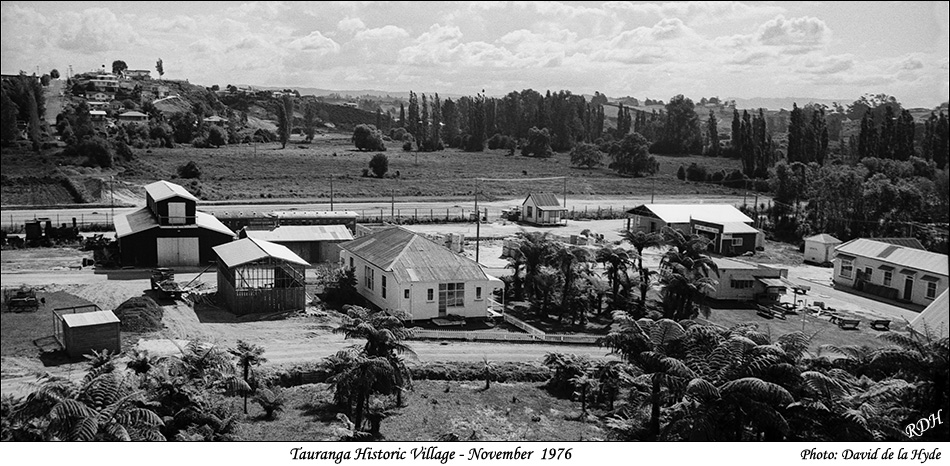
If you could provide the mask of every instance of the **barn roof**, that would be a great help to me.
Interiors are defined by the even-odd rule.
[[[177,184],[162,180],[161,180],[144,186],[147,193],[155,202],[174,197],[182,197],[197,202],[198,199],[190,193],[183,187]]]
[[[153,228],[159,227],[159,222],[148,207],[144,207],[130,213],[115,216],[114,221],[117,237],[120,238],[134,234]],[[196,225],[200,228],[214,231],[231,236],[235,236],[234,232],[212,215],[202,212],[196,212]],[[179,225],[175,228],[186,228],[188,227]]]
[[[556,195],[549,193],[530,193],[523,203],[524,205],[530,198],[537,207],[553,207],[560,208],[561,206],[557,199]]]
[[[754,221],[732,205],[724,204],[645,204],[626,211],[630,214],[637,214],[645,210],[650,212],[668,224],[681,223],[689,223],[692,218],[720,224],[737,222],[742,223],[750,223]]]
[[[213,247],[214,251],[221,261],[229,268],[234,267],[269,257],[284,261],[306,266],[311,265],[284,246],[263,240],[247,238]]]
[[[400,227],[394,227],[367,235],[346,243],[340,244],[342,248],[362,258],[382,270],[392,272],[399,283],[416,282],[423,282],[479,280],[491,280],[480,265],[472,260],[452,252],[448,249],[420,235]]]
[[[119,323],[120,321],[112,311],[106,310],[102,311],[98,311],[69,314],[61,314],[62,319],[67,326],[71,328],[90,326],[113,323]]]
[[[835,247],[836,253],[852,256],[870,258],[896,265],[922,271],[930,272],[944,277],[948,277],[948,255],[935,253],[924,250],[892,244],[875,239],[858,238]]]
[[[945,337],[950,335],[950,298],[948,298],[950,290],[945,290],[914,319],[910,324],[911,328],[919,333],[924,333],[928,332],[938,338]]]
[[[281,226],[271,230],[245,230],[246,236],[252,238],[275,242],[301,242],[324,241],[346,241],[353,240],[352,234],[346,226],[342,225],[291,225],[287,226]]]
[[[815,242],[822,244],[840,244],[842,241],[830,235],[822,233],[822,234],[815,235],[804,239],[804,241]]]
[[[732,234],[741,234],[756,233],[756,234],[760,231],[746,223],[740,222],[722,222],[723,229],[723,233]]]

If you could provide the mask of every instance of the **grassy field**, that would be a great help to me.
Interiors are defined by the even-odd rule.
[[[508,156],[505,150],[487,150],[481,153],[468,153],[453,149],[428,153],[404,152],[393,143],[388,143],[389,171],[385,179],[361,176],[374,152],[357,152],[347,134],[321,135],[312,145],[293,140],[284,150],[279,144],[233,145],[215,149],[196,149],[191,147],[136,149],[136,159],[107,170],[69,166],[79,161],[63,160],[52,154],[36,155],[5,149],[2,154],[4,172],[2,204],[31,203],[39,204],[72,203],[74,198],[54,185],[27,190],[18,187],[20,177],[65,173],[79,185],[85,185],[88,179],[108,180],[113,173],[118,181],[140,186],[161,179],[176,180],[204,200],[301,199],[329,198],[331,176],[334,193],[337,198],[387,198],[392,194],[401,197],[437,197],[470,196],[476,191],[476,177],[498,179],[568,177],[566,188],[569,195],[647,195],[655,188],[657,195],[676,194],[732,194],[734,190],[709,184],[684,183],[675,177],[678,167],[695,162],[705,165],[712,171],[739,168],[739,160],[690,156],[656,156],[661,169],[655,180],[646,178],[625,178],[604,167],[589,170],[570,166],[570,154],[556,154],[548,159]],[[563,180],[543,181],[481,181],[479,189],[488,199],[519,196],[531,191],[562,192]],[[189,161],[197,163],[202,173],[200,180],[177,180],[177,168]]]
[[[407,406],[393,410],[381,423],[381,432],[387,441],[436,441],[446,434],[456,434],[460,440],[497,441],[573,441],[605,439],[606,434],[598,423],[575,420],[581,412],[579,403],[552,397],[536,383],[494,383],[486,392],[483,382],[416,381],[405,399]],[[275,420],[265,420],[259,406],[250,406],[248,417],[239,423],[236,430],[236,441],[309,441],[338,440],[343,432],[341,423],[328,405],[332,399],[331,389],[325,384],[308,384],[284,390],[287,401],[284,412]],[[234,401],[234,408],[239,410],[238,401]]]

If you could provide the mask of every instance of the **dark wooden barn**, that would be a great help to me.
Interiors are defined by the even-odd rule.
[[[108,350],[113,354],[121,352],[120,321],[112,311],[104,311],[95,305],[82,306],[54,309],[54,335],[56,339],[63,347],[70,358],[77,359],[94,351]]]
[[[245,238],[215,247],[214,251],[217,256],[217,265],[218,297],[232,313],[240,315],[255,313],[266,313],[302,309],[306,306],[305,270],[310,264],[285,247],[271,242],[249,238]]]
[[[116,216],[114,221],[122,264],[128,266],[197,266],[214,260],[213,247],[233,240],[235,234],[213,216],[196,210],[197,199],[181,186],[162,180],[146,186],[146,207],[127,214]]]

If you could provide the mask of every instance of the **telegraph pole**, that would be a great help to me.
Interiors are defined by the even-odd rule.
[[[651,204],[655,203],[654,202],[655,192],[655,175],[651,177],[652,186],[651,189]]]
[[[334,209],[334,201],[333,180],[333,176],[331,173],[330,180],[330,210],[333,211]]]
[[[480,214],[478,206],[478,201],[479,179],[476,177],[475,203],[476,223],[476,245],[475,258],[476,264],[479,260],[480,233]]]
[[[394,200],[394,189],[392,189],[391,192],[391,216],[393,219],[393,221],[395,221],[395,217]]]
[[[114,175],[110,175],[110,185],[111,205],[111,216],[114,220]]]

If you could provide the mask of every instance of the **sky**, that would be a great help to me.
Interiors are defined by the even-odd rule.
[[[2,73],[62,71],[86,72],[122,59],[130,68],[155,70],[156,59],[162,58],[166,79],[185,79],[204,86],[235,84],[427,93],[499,95],[528,88],[588,94],[598,91],[612,97],[630,96],[666,100],[679,93],[691,98],[805,97],[851,101],[866,93],[895,95],[906,107],[933,107],[950,98],[950,72],[948,68],[948,2],[433,2],[33,2],[5,1],[0,4]]]

